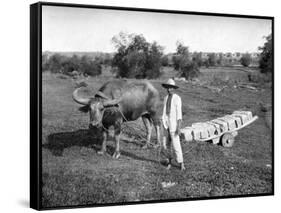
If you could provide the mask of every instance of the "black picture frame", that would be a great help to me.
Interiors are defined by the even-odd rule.
[[[80,8],[107,9],[111,10],[128,11],[153,12],[156,13],[179,14],[198,15],[208,16],[229,17],[261,19],[271,20],[272,31],[273,65],[274,65],[274,17],[268,16],[249,15],[233,14],[213,13],[186,11],[165,10],[159,9],[135,8],[95,5],[75,4],[46,2],[39,2],[30,5],[30,207],[37,210],[59,209],[103,206],[126,205],[151,203],[174,202],[179,201],[202,200],[245,197],[264,196],[269,196],[274,195],[274,116],[274,67],[272,73],[272,148],[272,191],[268,193],[235,195],[231,196],[218,196],[194,198],[172,199],[159,200],[139,201],[116,203],[96,204],[67,206],[45,207],[42,204],[42,189],[43,185],[42,176],[42,7],[46,6],[69,7]]]

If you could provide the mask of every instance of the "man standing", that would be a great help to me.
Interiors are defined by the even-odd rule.
[[[170,169],[171,165],[172,156],[171,152],[173,151],[176,157],[176,160],[180,165],[181,170],[185,170],[183,159],[182,149],[181,147],[179,134],[180,134],[181,123],[182,119],[182,104],[181,97],[173,92],[173,91],[179,87],[175,85],[175,81],[172,79],[168,79],[167,83],[163,83],[162,86],[166,89],[168,94],[164,99],[164,103],[162,119],[165,133],[163,139],[163,145],[164,149],[168,151],[167,155],[168,159],[168,162],[167,169]]]

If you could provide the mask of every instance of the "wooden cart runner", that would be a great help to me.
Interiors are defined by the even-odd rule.
[[[218,118],[207,122],[199,123],[195,123],[190,127],[186,127],[181,130],[181,134],[185,141],[190,141],[194,140],[199,141],[211,141],[215,144],[221,143],[224,147],[229,147],[233,146],[234,142],[234,137],[238,135],[237,131],[252,123],[259,118],[257,116],[253,116],[251,111],[234,111],[233,114]]]

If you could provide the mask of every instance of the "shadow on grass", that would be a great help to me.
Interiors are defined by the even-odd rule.
[[[102,140],[102,135],[100,131],[90,131],[87,129],[80,129],[80,130],[69,132],[63,132],[51,134],[48,137],[48,142],[47,144],[43,144],[43,147],[49,149],[52,153],[53,155],[58,156],[62,156],[64,148],[68,148],[73,146],[88,147],[92,147],[97,151],[99,148],[101,144]]]
[[[88,147],[92,148],[96,151],[99,151],[101,149],[102,139],[102,132],[98,130],[92,131],[94,130],[83,129],[81,129],[76,131],[70,132],[63,132],[51,134],[48,137],[48,142],[47,144],[43,144],[43,148],[49,149],[54,156],[62,156],[63,154],[64,149],[74,146],[84,147]],[[121,156],[126,156],[133,159],[143,161],[155,163],[159,163],[158,162],[157,160],[147,158],[143,156],[139,156],[134,153],[129,152],[127,151],[121,150]],[[115,151],[115,147],[110,145],[107,145],[107,150],[108,154],[113,155],[114,151]],[[132,142],[131,144],[134,146],[139,146],[139,144]],[[129,142],[125,140],[125,143],[129,144]],[[142,152],[146,152],[149,150],[145,150]],[[123,139],[122,142],[124,142]]]

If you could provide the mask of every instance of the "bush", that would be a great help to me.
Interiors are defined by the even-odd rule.
[[[96,58],[97,59],[93,60],[90,58],[86,56],[83,56],[81,59],[79,69],[79,71],[87,75],[92,76],[96,76],[101,74],[102,72],[102,68],[100,60]]]
[[[203,60],[203,65],[207,68],[209,68],[210,67],[209,60],[205,60],[204,62]]]
[[[52,72],[53,73],[61,73],[62,71],[62,64],[66,62],[66,57],[56,53],[57,54],[55,54],[51,56],[50,57],[48,61],[46,62],[45,63],[44,67],[45,71],[48,70]]]
[[[178,71],[181,74],[179,75],[187,79],[191,79],[198,76],[199,74],[199,67],[197,61],[194,61],[189,52],[189,50],[187,46],[184,46],[184,44],[179,42],[177,42],[177,50],[176,54],[172,57],[173,61],[174,69]]]
[[[127,34],[121,32],[119,35],[113,37],[112,41],[117,49],[117,53],[114,56],[112,62],[114,73],[116,73],[117,77],[136,78],[156,78],[160,76],[161,61],[163,54],[163,48],[155,42],[151,43],[147,42],[143,35]]]
[[[200,52],[201,53],[194,52],[192,57],[192,61],[196,63],[198,66],[199,67],[203,66],[204,62],[202,58],[202,53]]]
[[[251,55],[247,53],[245,55],[244,53],[240,60],[241,64],[245,67],[247,67],[251,64],[252,58],[251,60]]]
[[[215,53],[210,53],[209,55],[208,53],[208,58],[209,66],[215,66],[216,64],[216,58]]]
[[[166,55],[162,57],[161,60],[161,65],[164,66],[168,66],[169,64],[169,60],[167,55]]]
[[[77,55],[73,55],[72,57],[68,57],[58,54],[54,54],[48,59],[47,60],[45,56],[41,59],[43,60],[44,58],[44,63],[42,63],[42,71],[50,70],[53,73],[60,73],[72,76],[73,72],[77,72],[77,74],[81,73],[92,76],[100,75],[102,71],[102,67],[101,64],[102,62],[100,58],[95,58],[94,60],[91,58],[87,56],[78,57]]]
[[[112,64],[112,56],[108,53],[106,53],[103,58],[103,59],[102,63],[107,66],[111,66]]]
[[[272,41],[272,36],[270,33],[270,35],[266,37],[266,42],[265,42],[263,47],[259,47],[259,50],[263,51],[261,53],[261,54],[259,62],[259,66],[261,70],[262,73],[271,73],[273,70],[273,58]]]
[[[64,74],[71,75],[72,72],[75,71],[79,70],[79,64],[80,66],[79,62],[80,63],[78,58],[75,54],[74,56],[65,58],[63,62],[61,64],[61,72]]]
[[[190,80],[199,76],[200,72],[199,71],[199,65],[198,67],[197,63],[191,62],[186,64],[182,67],[182,70],[181,77],[183,77],[188,80]]]

